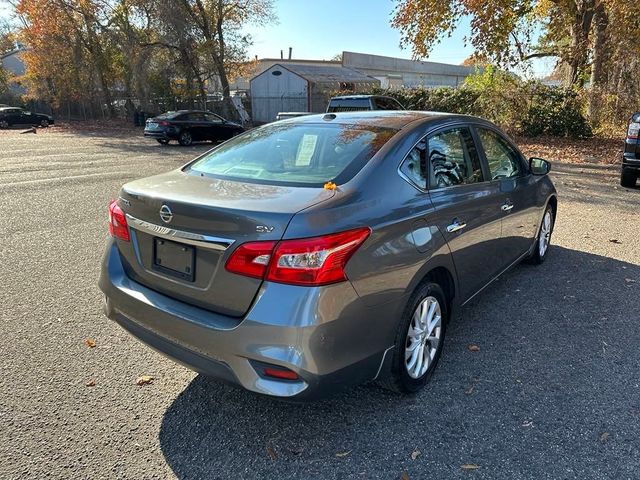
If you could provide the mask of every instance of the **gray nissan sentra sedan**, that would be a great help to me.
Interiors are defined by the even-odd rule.
[[[262,394],[293,399],[313,398],[343,386],[376,380],[395,390],[408,393],[420,390],[431,376],[441,354],[447,326],[455,309],[467,302],[503,272],[523,260],[540,264],[546,258],[557,209],[556,191],[547,174],[550,167],[544,159],[526,159],[496,126],[479,118],[439,113],[374,111],[306,116],[267,125],[237,136],[177,170],[126,184],[109,208],[109,238],[99,284],[106,297],[105,314],[143,342],[192,369]]]

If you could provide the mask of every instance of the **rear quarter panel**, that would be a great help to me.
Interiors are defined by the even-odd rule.
[[[298,238],[325,234],[366,226],[373,230],[370,236],[349,261],[346,272],[357,293],[367,306],[397,303],[398,308],[403,308],[406,299],[431,269],[440,266],[447,268],[455,279],[455,273],[447,244],[436,226],[428,222],[433,208],[428,193],[420,191],[399,176],[398,168],[407,153],[424,134],[424,129],[413,132],[401,133],[393,137],[351,181],[339,187],[334,197],[329,201],[302,211],[293,217],[285,234],[285,238]]]

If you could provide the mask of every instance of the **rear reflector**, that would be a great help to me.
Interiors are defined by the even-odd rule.
[[[323,285],[340,282],[346,280],[345,266],[350,258],[370,234],[370,228],[360,228],[325,236],[276,242],[251,242],[240,245],[233,253],[227,262],[226,269],[231,272],[256,278],[264,278],[269,281],[295,285]]]
[[[116,199],[109,204],[108,212],[109,210],[109,231],[110,235],[116,238],[119,238],[125,241],[130,241],[130,237],[127,223],[125,215],[121,208],[118,205]]]
[[[264,367],[263,372],[264,376],[280,379],[289,380],[298,380],[298,375],[294,372],[290,370],[279,367],[275,368],[269,367]]]

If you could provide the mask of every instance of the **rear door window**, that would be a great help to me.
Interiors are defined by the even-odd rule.
[[[481,182],[485,180],[483,174],[480,159],[470,129],[466,127],[458,127],[438,132],[430,136],[427,143],[427,156],[429,172],[429,186],[434,189]]]

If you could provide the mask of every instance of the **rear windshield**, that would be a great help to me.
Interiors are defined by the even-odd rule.
[[[356,111],[371,110],[370,98],[342,98],[340,99],[331,99],[327,112],[333,113],[334,112],[341,112]]]
[[[190,172],[225,179],[245,181],[256,183],[307,186],[320,186],[329,181],[340,184],[350,180],[383,145],[396,133],[395,129],[334,124],[303,124],[276,123],[252,130],[229,141],[197,160],[188,167]]]

